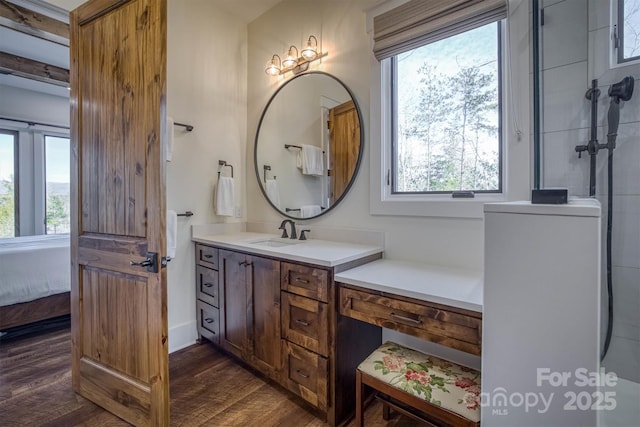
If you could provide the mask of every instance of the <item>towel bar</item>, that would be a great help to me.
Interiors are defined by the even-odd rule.
[[[188,132],[191,132],[194,128],[194,126],[187,124],[176,122],[174,122],[174,126],[180,126],[186,128],[187,133]]]

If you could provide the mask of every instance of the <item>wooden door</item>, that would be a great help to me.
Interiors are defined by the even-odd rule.
[[[281,350],[280,295],[280,262],[264,258],[252,256],[248,258],[249,263],[247,267],[249,273],[251,318],[249,324],[250,329],[249,340],[249,349],[253,365],[270,377],[276,378],[280,368]]]
[[[244,254],[220,250],[219,255],[219,286],[221,306],[220,311],[220,344],[224,349],[237,356],[243,358],[247,357],[248,337],[247,325],[250,315],[248,300],[247,271],[246,267],[248,263],[247,258]]]
[[[331,183],[330,205],[333,205],[342,195],[346,190],[355,171],[359,157],[360,143],[360,123],[358,114],[354,101],[348,101],[330,110],[329,115],[330,145]]]
[[[166,253],[165,218],[165,174],[161,145],[164,135],[166,63],[166,0],[90,0],[71,13],[71,52],[72,224],[71,245],[72,267],[71,307],[72,321],[72,383],[75,391],[132,424],[160,426],[169,425],[166,271],[159,264]],[[149,267],[129,264],[146,260],[157,256],[157,262]]]

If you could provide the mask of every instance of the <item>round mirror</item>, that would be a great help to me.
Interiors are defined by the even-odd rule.
[[[310,72],[294,77],[279,88],[266,105],[259,123],[255,142],[254,159],[256,175],[263,193],[273,207],[287,217],[299,219],[313,218],[328,212],[344,198],[353,182],[361,160],[363,148],[362,120],[359,108],[350,90],[339,80],[325,72]]]

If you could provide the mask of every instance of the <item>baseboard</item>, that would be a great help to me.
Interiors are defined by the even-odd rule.
[[[169,353],[172,353],[196,343],[197,333],[196,322],[192,321],[169,328]]]

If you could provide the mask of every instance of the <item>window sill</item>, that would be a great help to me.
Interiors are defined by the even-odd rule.
[[[504,194],[478,194],[472,199],[454,199],[448,195],[419,196],[407,195],[387,195],[383,200],[372,200],[370,206],[370,214],[375,215],[404,216],[431,217],[458,218],[479,219],[483,219],[483,204],[488,203],[503,202],[507,200]]]

